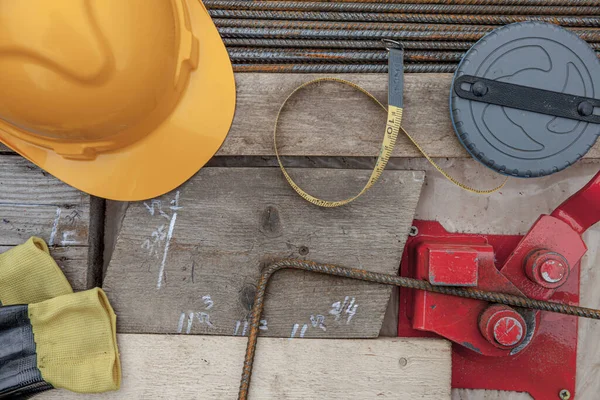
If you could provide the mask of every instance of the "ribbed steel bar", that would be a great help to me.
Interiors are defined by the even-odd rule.
[[[243,28],[219,27],[219,32],[223,38],[259,38],[308,39],[356,39],[361,40],[378,39],[413,40],[427,40],[474,41],[478,40],[486,34],[482,32],[435,31],[376,30],[330,30],[326,29],[320,30],[303,29],[257,28]],[[600,42],[600,29],[582,29],[572,31],[582,38],[590,42]]]
[[[401,24],[393,22],[357,22],[335,21],[308,21],[286,20],[251,19],[212,18],[217,27],[256,28],[283,29],[300,29],[323,30],[392,30],[419,31],[450,31],[465,32],[486,33],[491,31],[498,26],[476,25],[462,25],[407,23],[409,24]]]
[[[319,11],[389,13],[419,13],[436,14],[440,13],[453,14],[485,14],[508,15],[600,15],[600,6],[507,6],[485,5],[459,5],[437,4],[406,4],[402,3],[338,2],[292,1],[257,1],[235,0],[204,0],[205,6],[210,9],[226,9],[286,11]]]
[[[268,48],[314,48],[337,49],[375,49],[381,47],[381,41],[377,40],[332,40],[276,39],[231,38],[224,38],[223,41],[227,47],[245,47]],[[440,42],[432,41],[402,41],[403,49],[426,50],[468,50],[473,44],[473,42],[460,42],[444,41]],[[600,42],[596,46],[600,49]]]
[[[234,62],[233,67],[234,72],[252,72],[275,73],[386,73],[388,68],[387,64],[235,64]],[[404,71],[408,73],[451,73],[455,71],[458,64],[418,63],[413,64],[404,64]]]
[[[564,16],[542,15],[478,15],[446,14],[416,14],[394,13],[368,13],[293,11],[236,10],[210,9],[209,14],[214,18],[257,19],[284,20],[342,21],[363,22],[391,22],[414,23],[461,24],[486,25],[503,25],[517,22],[530,21],[548,22],[563,26],[586,27],[600,27],[600,16]]]
[[[247,400],[250,384],[259,330],[259,323],[263,311],[266,292],[270,279],[277,271],[285,269],[296,269],[311,272],[382,284],[408,288],[485,301],[511,306],[558,313],[575,316],[594,319],[600,319],[600,310],[568,305],[568,304],[536,300],[508,294],[456,287],[440,286],[433,286],[427,281],[392,275],[372,272],[360,269],[346,268],[333,265],[323,264],[300,260],[283,260],[264,268],[258,282],[251,314],[249,335],[238,396],[238,400]]]
[[[461,5],[506,5],[529,6],[593,6],[598,4],[598,0],[385,0],[386,2],[391,3],[420,4],[438,4]],[[382,2],[382,0],[357,0],[363,2],[374,2],[372,3]],[[340,2],[358,2],[355,0],[334,0]],[[295,0],[298,1],[315,1],[313,0]],[[284,2],[288,0],[280,0]]]
[[[348,64],[355,63],[373,64],[374,63],[387,63],[388,57],[388,51],[380,47],[369,50],[327,50],[305,49],[282,49],[232,48],[228,49],[229,55],[232,63],[243,64],[257,63],[262,64],[292,64],[315,63],[344,63]],[[464,52],[426,51],[412,51],[408,50],[404,52],[404,62],[425,62],[448,63],[457,62],[461,60]]]

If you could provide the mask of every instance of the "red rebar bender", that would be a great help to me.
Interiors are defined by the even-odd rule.
[[[398,337],[442,337],[452,341],[452,388],[501,390],[527,392],[536,399],[573,399],[575,393],[578,319],[570,316],[492,304],[488,302],[408,289],[400,288],[400,299]],[[470,287],[575,305],[579,304],[580,261],[588,249],[580,236],[591,226],[600,220],[600,171],[586,186],[567,200],[549,215],[541,215],[525,236],[517,236],[449,233],[437,222],[416,220],[405,248],[401,265],[401,275],[427,280],[434,285]]]

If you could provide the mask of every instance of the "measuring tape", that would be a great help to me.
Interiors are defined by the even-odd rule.
[[[343,79],[332,77],[319,78],[306,82],[293,90],[283,102],[278,112],[275,123],[273,135],[275,153],[281,170],[290,186],[303,198],[307,201],[318,206],[330,208],[342,206],[354,201],[372,187],[380,177],[384,170],[394,149],[399,132],[403,132],[430,163],[449,181],[467,191],[478,194],[490,194],[502,188],[507,181],[508,177],[497,187],[487,190],[474,189],[458,181],[441,168],[401,126],[403,111],[403,89],[404,79],[403,50],[399,43],[391,41],[386,41],[390,46],[388,60],[388,108],[384,105],[374,96],[359,85]],[[298,92],[307,87],[321,82],[335,82],[347,85],[363,93],[385,110],[387,110],[388,116],[382,145],[373,170],[368,181],[357,195],[343,200],[335,201],[322,200],[306,192],[295,183],[283,165],[277,146],[277,133],[280,117],[283,109],[289,100]]]

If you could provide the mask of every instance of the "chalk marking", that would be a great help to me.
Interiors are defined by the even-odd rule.
[[[296,334],[299,327],[299,325],[298,324],[294,324],[290,338],[294,338]]]
[[[267,331],[268,330],[267,321],[268,320],[262,319],[264,320],[260,320],[259,330]]]
[[[169,229],[167,234],[165,247],[162,261],[161,263],[157,285],[158,290],[161,288],[164,276],[164,272],[169,249],[170,243],[173,233],[177,216],[176,210],[173,214],[169,225]],[[176,204],[178,210],[182,207],[178,207],[179,191],[177,191],[176,196]]]
[[[188,317],[188,321],[186,330],[186,334],[190,334],[192,328],[194,316],[194,313],[192,312],[190,312]]]
[[[236,336],[238,335],[238,333],[241,323],[242,322],[238,320],[237,322],[236,320],[236,323],[233,335]]]
[[[210,321],[210,316],[208,313],[204,312],[199,312],[201,313],[196,313],[197,317],[201,324],[202,323],[206,323],[210,328],[214,328],[214,326]]]
[[[77,233],[74,231],[66,231],[64,232],[63,233],[61,243],[62,246],[71,245],[76,245],[80,242],[74,239],[69,239],[69,237],[74,235]]]
[[[249,323],[248,323],[247,319],[245,322],[244,320],[244,328],[243,326],[242,336],[246,336],[248,328]]]
[[[325,318],[325,316],[321,315],[311,315],[310,318],[311,323],[312,327],[317,327],[323,330],[324,331],[326,331]]]
[[[204,304],[206,305],[206,310],[208,310],[212,308],[214,304],[214,301],[212,300],[210,295],[206,295],[201,298],[204,300]]]
[[[186,316],[185,312],[182,312],[180,316],[180,317],[178,325],[178,333],[182,333],[185,317]]]
[[[332,308],[329,312],[329,314],[334,315],[336,321],[339,321],[341,318],[343,313],[347,314],[346,324],[349,324],[353,317],[357,313],[358,304],[355,304],[356,300],[353,296],[350,300],[350,296],[346,296],[343,303],[339,301],[332,304]]]
[[[151,216],[155,216],[156,210],[158,210],[159,215],[169,220],[172,218],[162,210],[162,201],[157,199],[153,199],[152,201],[151,199],[151,204],[149,205],[145,202],[143,203],[149,212]]]
[[[308,325],[306,324],[304,324],[301,330],[300,337],[300,338],[304,338],[304,336],[308,328]]]
[[[349,324],[351,320],[356,313],[358,307],[357,303],[355,306],[355,298],[353,297],[346,311],[347,314],[349,315],[347,320],[346,324]]]
[[[61,211],[60,207],[57,207],[56,211],[56,215],[54,220],[48,244],[50,245],[48,246],[53,246],[54,244],[58,228],[58,225],[61,214],[62,211]]]
[[[174,211],[178,211],[178,210],[182,209],[182,207],[178,205],[179,201],[180,192],[178,190],[176,193],[176,196],[174,200],[171,200],[170,204],[174,204],[169,208]]]

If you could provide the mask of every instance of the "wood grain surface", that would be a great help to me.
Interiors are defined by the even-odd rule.
[[[291,99],[283,112],[279,132],[279,146],[281,154],[303,156],[378,156],[387,114],[382,109],[363,94],[347,86],[336,83],[324,82],[310,87],[300,92]],[[261,73],[236,73],[237,99],[235,117],[230,131],[217,156],[258,156],[273,155],[273,125],[279,108],[287,96],[299,85],[312,79],[325,76],[346,79],[362,86],[387,106],[387,74],[283,74]],[[430,156],[442,158],[465,158],[469,156],[457,139],[451,124],[448,102],[453,74],[405,74],[405,86],[403,127],[411,134]],[[421,157],[420,153],[402,133],[392,157]],[[600,158],[600,142],[587,153],[586,158]],[[12,151],[0,144],[0,153]]]
[[[77,290],[89,288],[90,273],[88,266],[90,251],[90,197],[58,180],[19,156],[13,155],[0,155],[0,253],[22,243],[32,236],[39,236],[48,243],[51,253],[73,286]]]
[[[292,97],[283,111],[280,122],[278,142],[281,154],[303,156],[378,156],[387,114],[365,95],[348,86],[337,83],[324,82],[306,88]],[[273,155],[273,125],[279,108],[287,96],[299,85],[317,77],[333,76],[351,81],[362,86],[387,106],[387,74],[337,74],[333,75],[301,74],[236,73],[237,97],[236,113],[231,129],[223,146],[217,154],[223,156],[254,155]],[[417,141],[430,156],[442,158],[464,158],[469,156],[457,139],[451,124],[449,108],[449,98],[452,74],[405,74],[404,114],[402,125]],[[393,157],[421,157],[422,155],[404,135],[400,135]],[[600,144],[596,144],[585,157],[600,158]]]
[[[234,335],[247,335],[248,318],[261,268],[274,260],[292,257],[368,269],[379,272],[396,273],[423,182],[423,173],[419,171],[386,171],[379,182],[361,198],[346,207],[330,209],[316,207],[302,199],[290,188],[278,168],[204,168],[181,188],[158,199],[129,204],[103,285],[119,317],[118,331],[134,333],[183,333]],[[268,291],[261,334],[280,337],[374,337],[378,335],[389,298],[390,287],[296,271],[281,271],[273,278]],[[371,172],[366,170],[308,169],[290,169],[297,182],[309,192],[331,199],[341,199],[358,192]]]
[[[249,399],[428,399],[435,400],[450,399],[450,344],[441,340],[415,339],[336,340],[327,339],[298,340],[259,338]],[[120,391],[96,395],[84,395],[71,393],[64,390],[54,390],[40,394],[35,399],[46,400],[57,399],[72,400],[149,399],[236,399],[246,346],[246,339],[229,337],[147,335],[121,334],[118,338],[123,366],[123,383]]]

